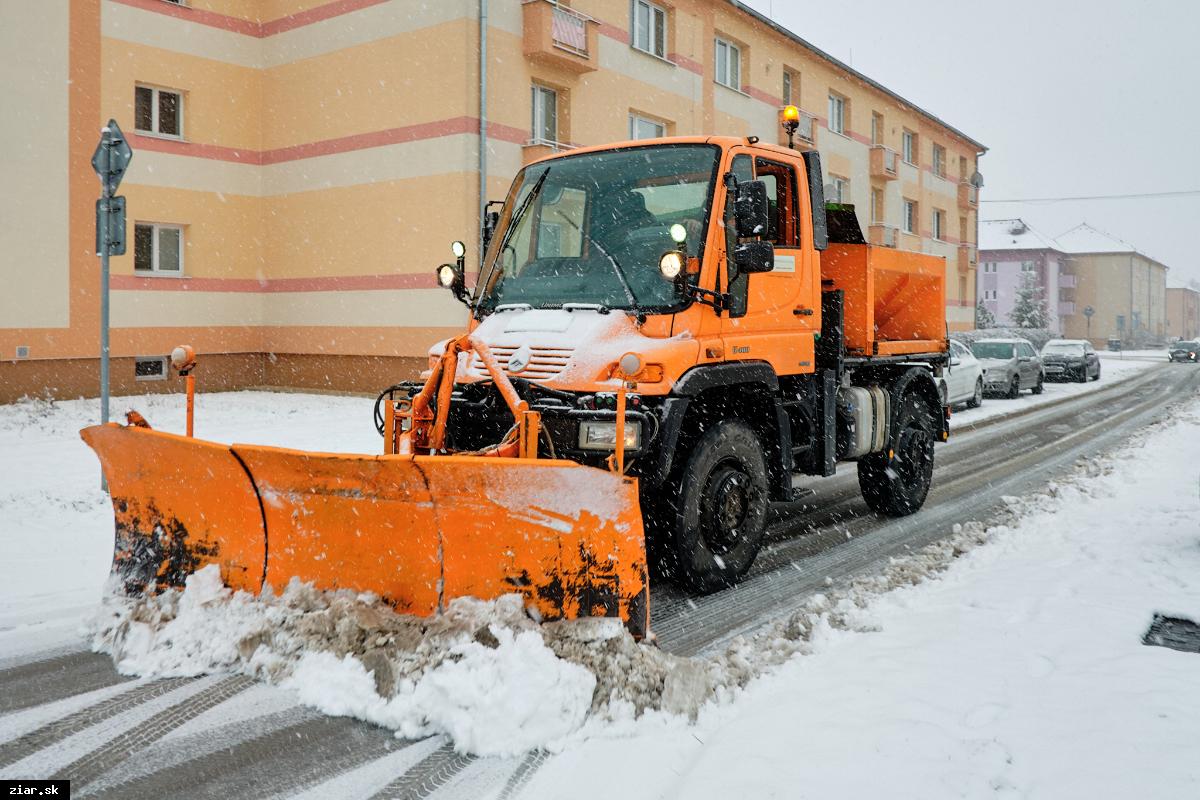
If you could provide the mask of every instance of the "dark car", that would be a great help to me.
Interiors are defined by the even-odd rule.
[[[1196,363],[1200,352],[1200,342],[1196,341],[1180,341],[1173,344],[1169,347],[1169,360],[1173,362]]]
[[[1092,378],[1099,380],[1101,372],[1100,360],[1091,343],[1085,340],[1073,340],[1060,339],[1047,342],[1041,352],[1046,380],[1072,380],[1083,383]]]

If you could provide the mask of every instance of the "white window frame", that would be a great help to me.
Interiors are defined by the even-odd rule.
[[[134,274],[145,276],[150,275],[162,277],[183,277],[185,272],[185,226],[180,224],[158,223],[137,220],[134,224],[134,234],[132,248],[134,252]],[[160,231],[165,229],[178,231],[179,237],[178,270],[160,270]],[[136,259],[136,231],[137,227],[148,227],[152,228],[151,253],[151,269],[137,268]]]
[[[630,23],[631,47],[636,50],[664,60],[668,59],[668,15],[665,9],[647,0],[631,0],[630,11],[631,16]],[[648,47],[644,48],[638,42],[641,30],[638,21],[638,11],[641,7],[646,9],[649,28],[647,35]],[[661,41],[662,53],[655,52],[655,47]]]
[[[939,209],[934,209],[932,213],[932,239],[939,241],[944,241],[944,224],[945,212]]]
[[[906,233],[915,235],[919,235],[919,207],[917,202],[906,198],[903,201],[903,209],[902,230]]]
[[[877,112],[872,112],[871,141],[873,145],[883,145],[885,123],[883,115]]]
[[[846,120],[847,98],[830,91],[828,98],[828,119],[827,126],[830,131],[845,136],[846,134]]]
[[[135,83],[135,106],[134,113],[135,123],[134,128],[138,134],[173,140],[183,140],[186,131],[185,124],[185,95],[181,90],[142,83]],[[159,98],[162,93],[172,94],[177,97],[178,121],[179,134],[174,134],[159,132],[160,122],[160,103]],[[138,89],[146,89],[151,91],[151,124],[152,130],[146,130],[137,127],[136,94]]]
[[[932,146],[932,167],[933,173],[939,177],[946,178],[946,166],[947,155],[945,147],[934,143]]]
[[[849,179],[834,175],[830,175],[832,193],[835,197],[830,199],[830,202],[841,203],[847,203],[850,190],[850,183]]]
[[[1033,273],[1037,271],[1037,265],[1035,261],[1021,261],[1020,271],[1023,273]]]
[[[531,87],[531,144],[537,144],[558,145],[559,128],[558,124],[559,110],[559,95],[558,91],[550,87],[535,83]],[[553,136],[548,138],[543,135],[546,127],[545,122],[544,106],[541,101],[543,92],[554,96],[554,107]]]
[[[912,165],[916,165],[918,156],[918,143],[917,134],[911,131],[905,130],[902,134],[902,157],[905,163]]]
[[[884,214],[881,213],[884,209],[886,201],[882,190],[878,188],[872,187],[871,191],[870,202],[871,220],[872,224],[884,224]]]
[[[998,298],[998,290],[993,289],[989,290],[985,289],[983,299],[986,301],[996,301]]]
[[[668,135],[666,123],[662,121],[639,114],[632,111],[629,115],[629,136],[630,140],[637,140],[649,138],[660,138]],[[637,135],[637,127],[639,123],[655,126],[659,131],[654,137],[641,137]]]
[[[732,42],[716,36],[714,50],[714,79],[716,83],[741,93],[741,51],[739,46]],[[726,48],[726,66],[725,75],[721,74],[718,67],[720,62],[719,54],[722,48]]]
[[[788,68],[784,68],[782,80],[782,97],[783,105],[794,105],[799,106],[798,89],[798,73]]]

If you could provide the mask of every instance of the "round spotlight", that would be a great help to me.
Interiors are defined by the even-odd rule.
[[[660,261],[660,272],[665,279],[670,280],[674,280],[683,272],[684,266],[684,258],[682,254],[674,250],[663,255]]]
[[[677,223],[671,226],[669,230],[672,240],[677,243],[681,244],[687,239],[687,231],[684,225]]]
[[[454,241],[452,244],[452,249],[453,255],[457,258],[461,258],[465,256],[466,250],[466,245],[461,241]]]
[[[195,355],[194,350],[191,346],[183,345],[175,348],[172,352],[170,357],[172,365],[175,369],[180,370],[187,368],[195,363]]]
[[[627,376],[632,376],[641,372],[643,365],[641,356],[635,353],[630,352],[623,355],[618,362],[620,370]]]
[[[440,285],[445,288],[451,288],[455,282],[456,276],[456,271],[451,265],[442,265],[437,270],[437,278]]]

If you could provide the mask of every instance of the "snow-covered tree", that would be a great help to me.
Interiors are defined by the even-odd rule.
[[[1021,284],[1017,291],[1013,309],[1009,315],[1013,323],[1020,328],[1046,328],[1049,322],[1049,314],[1041,285],[1037,281],[1036,272],[1023,272]]]
[[[982,299],[977,302],[975,314],[975,329],[987,329],[995,326],[996,322],[995,317],[986,306]]]

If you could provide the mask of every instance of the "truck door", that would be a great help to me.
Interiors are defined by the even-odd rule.
[[[812,372],[814,360],[814,331],[820,331],[819,281],[815,273],[816,259],[803,222],[808,213],[806,176],[798,161],[737,147],[734,151],[732,171],[741,179],[752,165],[754,178],[766,183],[769,206],[769,226],[764,238],[775,246],[775,265],[773,272],[750,274],[745,317],[722,316],[721,333],[727,360],[769,361],[780,375]]]

